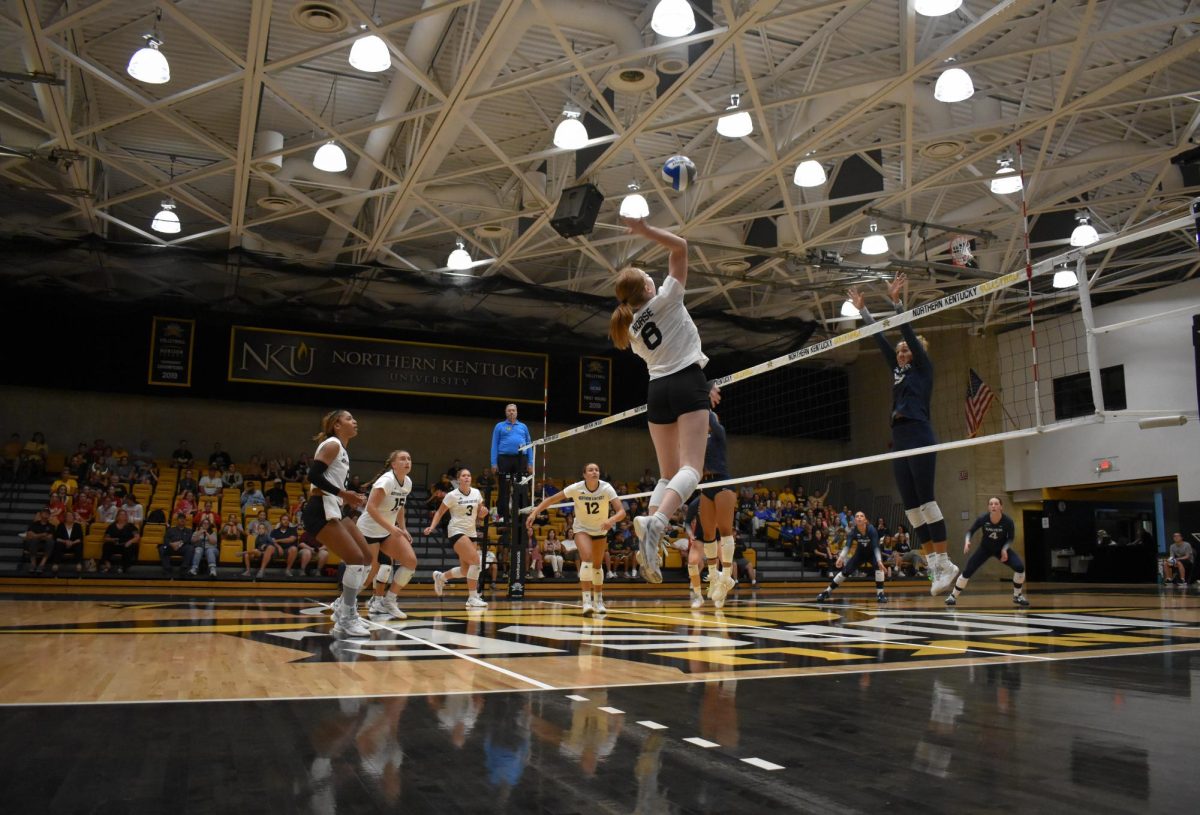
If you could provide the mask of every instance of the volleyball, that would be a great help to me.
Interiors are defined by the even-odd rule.
[[[676,155],[666,159],[662,168],[662,178],[676,191],[686,190],[695,179],[696,169],[694,162],[688,156]]]

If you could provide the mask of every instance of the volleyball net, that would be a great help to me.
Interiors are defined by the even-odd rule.
[[[846,323],[846,330],[826,335],[785,355],[713,378],[723,394],[717,411],[729,437],[731,479],[715,483],[751,491],[790,489],[897,523],[901,513],[892,483],[890,460],[923,452],[948,453],[939,459],[938,482],[968,481],[967,489],[1000,491],[1003,483],[1003,451],[955,455],[959,451],[1093,423],[1133,417],[1120,386],[1096,351],[1098,336],[1127,326],[1094,327],[1086,258],[1185,224],[1172,221],[1038,261],[1018,270],[954,290],[927,290],[898,315],[888,306],[883,278],[862,287],[875,324]],[[535,475],[540,482],[548,474],[566,482],[576,480],[585,461],[598,461],[626,499],[646,496],[634,483],[647,467],[658,476],[641,406],[534,440],[540,462],[550,459],[549,472]],[[930,419],[939,443],[926,448],[896,452],[890,449],[891,368],[875,342],[881,335],[893,349],[902,338],[900,326],[909,326],[926,341],[935,373]],[[1077,282],[1063,289],[1050,286],[1051,279],[1072,272]],[[1129,328],[1154,318],[1131,320]],[[979,505],[972,495],[963,505]]]

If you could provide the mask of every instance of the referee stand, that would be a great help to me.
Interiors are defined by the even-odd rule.
[[[510,555],[509,564],[507,597],[511,600],[522,600],[525,595],[524,581],[527,568],[526,557],[526,542],[527,534],[521,509],[525,502],[524,498],[526,477],[515,473],[504,473],[501,477],[508,482],[506,493],[509,505],[502,509],[506,522],[506,528],[501,537],[501,545],[507,540]]]

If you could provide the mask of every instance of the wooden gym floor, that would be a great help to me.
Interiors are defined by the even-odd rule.
[[[541,591],[516,604],[496,597],[482,613],[463,609],[461,588],[439,600],[419,586],[401,600],[407,622],[374,622],[371,640],[333,640],[320,603],[331,599],[330,588],[295,584],[138,586],[112,580],[0,581],[0,688],[5,812],[203,813],[214,812],[904,812],[1196,812],[1200,787],[1192,767],[1200,737],[1200,591],[1190,587],[1031,585],[1031,609],[1013,608],[1006,584],[973,585],[952,611],[918,582],[889,587],[892,602],[877,606],[870,581],[844,585],[831,604],[815,605],[816,583],[735,592],[723,611],[689,609],[683,585],[612,587],[607,618],[583,618],[572,591]]]

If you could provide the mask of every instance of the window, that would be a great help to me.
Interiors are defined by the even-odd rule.
[[[1058,421],[1092,414],[1095,410],[1091,389],[1089,372],[1078,373],[1053,379],[1055,416]],[[1123,364],[1100,369],[1100,379],[1105,411],[1123,410],[1127,407]]]

